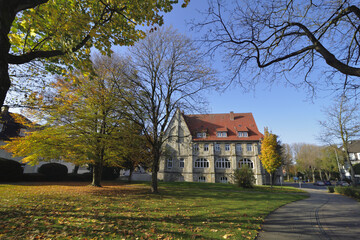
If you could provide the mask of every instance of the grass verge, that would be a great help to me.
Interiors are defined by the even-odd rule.
[[[233,185],[226,184],[186,183],[160,183],[160,194],[150,194],[148,183],[128,185],[124,183],[109,183],[104,184],[104,188],[87,187],[85,183],[38,183],[22,185],[0,185],[0,239],[254,239],[266,216],[278,207],[290,202],[306,198],[305,194],[287,194],[299,192],[297,189],[289,188],[256,187],[249,190],[239,188]]]

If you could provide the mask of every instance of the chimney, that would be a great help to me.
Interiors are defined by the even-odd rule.
[[[233,122],[234,118],[234,112],[232,110],[230,113],[230,120],[232,120]]]

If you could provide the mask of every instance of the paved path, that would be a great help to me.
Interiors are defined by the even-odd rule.
[[[324,189],[319,189],[303,188],[310,193],[310,198],[285,205],[272,213],[266,218],[263,226],[263,230],[259,235],[257,239],[262,240],[269,240],[273,239],[280,240],[307,239],[325,239],[342,240],[349,239],[353,240],[360,239],[360,203],[350,198],[336,194],[330,194]]]

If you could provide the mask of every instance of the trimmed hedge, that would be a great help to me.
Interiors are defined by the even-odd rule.
[[[8,159],[2,158],[0,158],[0,181],[4,181],[9,182],[14,181],[18,181],[22,180],[23,170],[23,169],[20,163],[16,161]]]
[[[65,165],[57,163],[47,163],[42,165],[41,165],[38,170],[38,173],[45,175],[48,180],[55,180],[57,181],[61,180],[65,180],[66,177],[68,173],[68,169]]]

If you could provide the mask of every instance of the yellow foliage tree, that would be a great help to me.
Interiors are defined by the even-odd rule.
[[[273,173],[280,167],[282,163],[281,158],[281,145],[280,145],[278,140],[278,136],[270,132],[269,132],[267,128],[265,128],[264,132],[264,136],[262,140],[261,148],[261,152],[260,159],[265,169],[270,175],[270,181],[271,187],[273,184],[272,180],[273,176]]]

